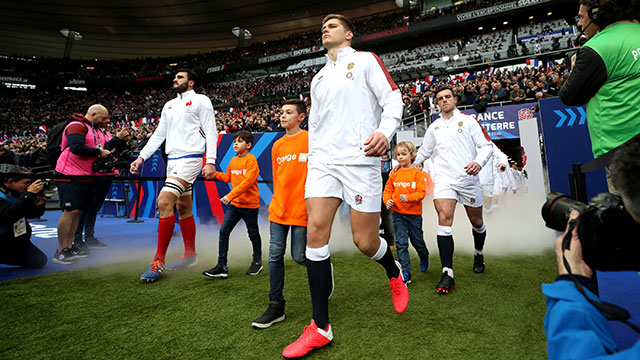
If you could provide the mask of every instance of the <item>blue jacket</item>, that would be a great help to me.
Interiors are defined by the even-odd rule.
[[[630,348],[623,351],[619,350],[607,320],[603,314],[586,300],[579,292],[572,281],[566,280],[558,280],[551,284],[542,284],[542,291],[546,297],[547,311],[544,322],[547,339],[548,358],[552,360],[557,359],[635,359],[640,359],[640,340]],[[599,301],[599,298],[586,288],[585,290],[588,296],[593,299]]]
[[[13,194],[5,194],[0,191],[0,246],[6,241],[30,240],[32,230],[27,219],[26,224],[26,233],[16,238],[14,235],[13,224],[24,216],[25,219],[36,218],[43,215],[45,211],[45,204],[38,206],[34,204],[38,195],[26,191],[17,197]]]

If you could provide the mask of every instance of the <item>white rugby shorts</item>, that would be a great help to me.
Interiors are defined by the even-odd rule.
[[[465,206],[476,207],[482,206],[482,187],[479,182],[469,183],[465,183],[464,186],[457,184],[452,184],[444,182],[436,182],[434,185],[434,199],[454,199]]]
[[[197,177],[200,175],[203,164],[203,160],[202,157],[193,157],[189,158],[169,159],[167,163],[167,171],[166,173],[168,177],[173,177],[181,179],[190,184],[193,184]]]
[[[341,199],[347,203],[353,210],[369,213],[380,212],[382,193],[382,179],[380,166],[374,165],[350,165],[314,163],[308,163],[308,170],[305,188],[305,199],[310,198],[319,197],[324,198],[329,197],[333,197]]]

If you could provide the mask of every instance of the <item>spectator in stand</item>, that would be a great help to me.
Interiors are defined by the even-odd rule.
[[[529,98],[536,98],[536,94],[541,90],[534,84],[533,80],[528,80],[527,84],[526,93],[526,97]]]
[[[480,93],[476,96],[475,103],[473,107],[478,113],[483,113],[486,109],[488,105],[488,104],[491,100],[491,96],[490,95],[486,93],[486,87],[480,87]]]
[[[14,153],[10,150],[9,149],[8,145],[4,144],[0,144],[0,164],[5,164],[18,165],[18,162]]]
[[[525,90],[520,89],[520,88],[518,84],[514,84],[513,83],[512,88],[510,95],[510,100],[514,102],[515,103],[521,103],[525,101],[526,95],[524,91]]]
[[[508,95],[504,88],[502,86],[500,82],[497,81],[492,84],[492,90],[490,94],[491,96],[491,102],[496,102],[507,101],[508,99]]]

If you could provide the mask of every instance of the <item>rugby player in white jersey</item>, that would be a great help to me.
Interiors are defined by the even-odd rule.
[[[475,249],[473,271],[481,274],[485,269],[483,250],[486,236],[486,227],[483,220],[482,201],[482,189],[478,175],[483,166],[488,162],[492,152],[492,144],[488,135],[474,117],[461,113],[456,107],[457,99],[451,87],[444,86],[437,89],[434,97],[442,112],[440,117],[429,126],[414,163],[419,166],[428,158],[433,159],[434,203],[438,216],[437,240],[442,267],[441,281],[436,286],[436,291],[441,294],[446,294],[455,288],[453,269],[453,261],[454,243],[451,229],[456,205],[459,201],[463,205],[471,223]]]
[[[192,70],[182,69],[177,72],[173,81],[173,89],[177,91],[177,97],[169,101],[164,105],[158,126],[136,160],[131,164],[130,172],[136,175],[144,160],[148,160],[166,139],[167,167],[167,179],[157,198],[157,203],[159,210],[158,243],[157,251],[148,269],[139,278],[145,282],[152,282],[160,278],[165,269],[165,256],[172,236],[175,223],[174,204],[177,208],[180,227],[185,247],[185,253],[176,264],[168,268],[176,270],[194,265],[196,261],[195,243],[196,227],[192,212],[192,203],[193,183],[202,170],[203,175],[208,178],[215,175],[216,148],[218,136],[212,103],[206,95],[198,94],[193,90],[197,76]],[[202,162],[206,151],[205,167]]]
[[[356,51],[350,46],[354,36],[354,27],[346,17],[333,13],[324,18],[321,29],[323,46],[328,50],[326,65],[314,76],[311,86],[311,96],[312,104],[309,117],[309,157],[305,194],[308,218],[306,259],[309,283],[313,308],[313,319],[299,338],[283,350],[284,358],[299,358],[313,350],[328,345],[334,338],[328,315],[328,298],[332,288],[332,270],[328,244],[334,217],[339,206],[344,200],[350,207],[351,225],[354,243],[363,253],[382,265],[389,280],[394,308],[400,314],[406,309],[409,297],[399,264],[395,261],[387,243],[378,236],[382,191],[381,168],[380,156],[386,153],[390,140],[399,124],[403,106],[400,91],[393,81],[379,58],[373,53]]]

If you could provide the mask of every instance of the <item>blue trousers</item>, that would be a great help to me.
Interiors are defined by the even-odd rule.
[[[429,253],[423,238],[422,223],[423,222],[422,215],[410,215],[393,212],[393,225],[396,236],[396,244],[398,260],[402,266],[403,272],[411,274],[411,267],[409,253],[408,249],[410,240],[418,255],[421,260],[428,260],[429,256]]]
[[[228,252],[229,246],[229,237],[231,232],[240,220],[244,221],[248,231],[249,238],[252,244],[253,252],[253,261],[261,261],[262,252],[261,247],[261,239],[257,222],[259,209],[242,208],[232,205],[228,205],[223,222],[220,229],[219,238],[219,252],[218,263],[222,265],[227,265]]]
[[[307,228],[303,226],[288,225],[284,225],[273,222],[270,222],[270,237],[269,260],[269,278],[270,282],[269,299],[277,301],[284,301],[283,293],[284,283],[284,255],[286,251],[286,242],[289,229],[291,229],[291,255],[294,261],[302,266],[306,264],[305,254],[307,239],[306,241]]]

